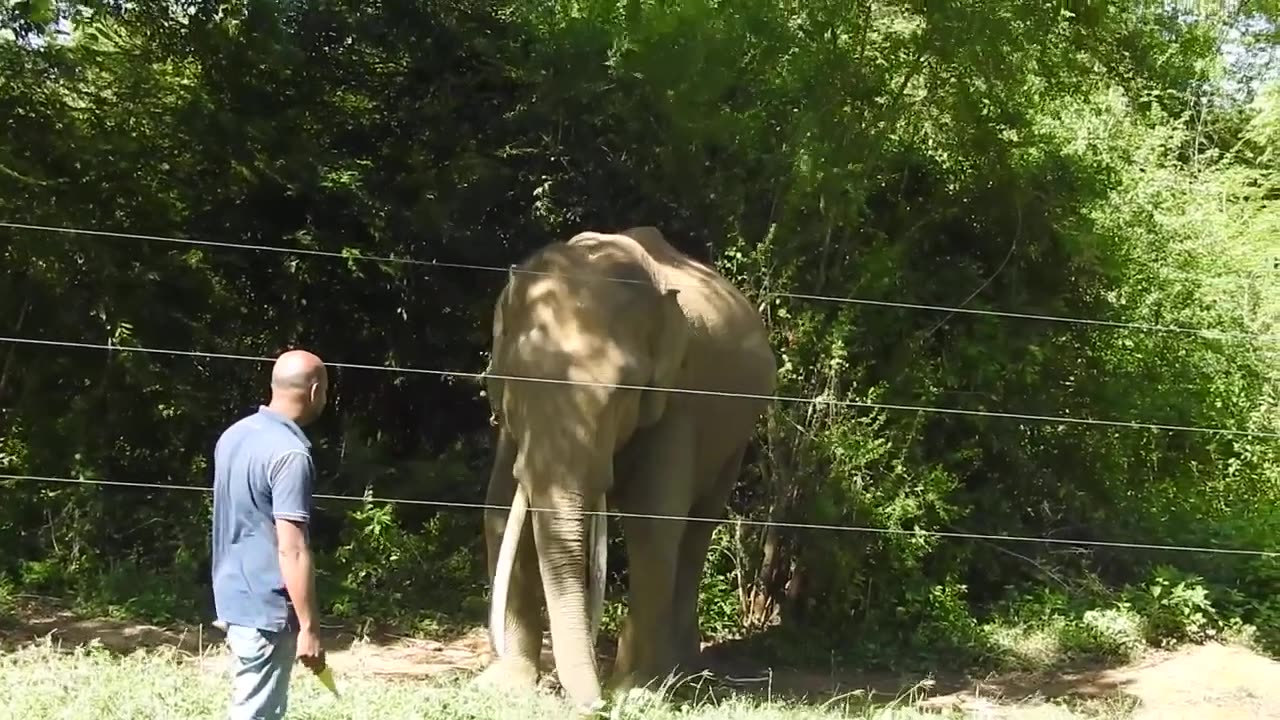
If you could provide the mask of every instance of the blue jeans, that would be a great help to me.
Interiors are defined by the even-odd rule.
[[[276,632],[231,624],[226,627],[227,642],[232,654],[232,697],[227,720],[279,720],[284,717],[288,704],[289,681],[295,658],[297,635],[293,630]]]

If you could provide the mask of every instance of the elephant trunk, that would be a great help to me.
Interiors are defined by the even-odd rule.
[[[585,515],[587,499],[577,491],[555,489],[536,493],[530,498],[538,510],[533,520],[534,533],[548,608],[553,652],[559,680],[572,700],[581,707],[593,707],[601,701],[601,691],[593,638],[591,615],[596,614],[588,607],[586,587],[587,544]]]

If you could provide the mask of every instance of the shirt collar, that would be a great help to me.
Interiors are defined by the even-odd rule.
[[[294,421],[262,404],[258,412],[260,416],[263,416],[270,420],[283,425],[301,441],[307,449],[311,447],[311,443],[303,431]]]

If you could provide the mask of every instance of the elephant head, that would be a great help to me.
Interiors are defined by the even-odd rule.
[[[594,641],[603,604],[605,519],[601,514],[588,521],[583,513],[605,510],[605,495],[613,481],[613,455],[636,430],[662,417],[669,393],[643,390],[675,386],[689,339],[689,326],[678,300],[678,290],[658,283],[648,257],[624,238],[583,233],[565,242],[549,244],[512,271],[495,307],[491,358],[486,379],[491,406],[516,451],[512,469],[516,490],[498,556],[490,624],[497,654],[504,652],[503,626],[511,568],[524,522],[531,522],[549,618],[556,666],[561,683],[573,700],[585,706],[600,700],[600,682],[595,660]]]

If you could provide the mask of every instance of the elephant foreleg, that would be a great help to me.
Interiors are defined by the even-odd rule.
[[[685,669],[692,671],[700,670],[698,659],[701,654],[701,637],[698,611],[699,589],[712,536],[718,524],[704,520],[689,522],[680,548],[673,601],[674,644],[678,663]],[[723,519],[731,493],[739,475],[745,451],[745,446],[732,454],[722,466],[709,493],[694,506],[694,514],[702,518]]]
[[[698,605],[700,582],[715,524],[699,520],[689,522],[678,555],[675,589],[673,594],[672,627],[675,661],[682,671],[698,671],[697,664],[701,651],[701,635],[699,626]]]
[[[674,665],[671,642],[670,612],[679,539],[684,521],[667,521],[627,518],[624,523],[629,563],[629,582],[627,615],[619,634],[617,656],[610,684],[614,690],[623,691],[661,679]]]
[[[627,516],[623,521],[629,565],[629,579],[627,616],[619,636],[617,657],[610,684],[616,691],[660,680],[674,667],[671,626],[672,603],[680,543],[687,524],[684,519],[661,519]],[[619,504],[626,513],[682,518],[687,515],[691,501],[693,433],[681,422],[672,418],[645,432],[639,443],[634,443],[627,453],[624,486],[620,488]]]

